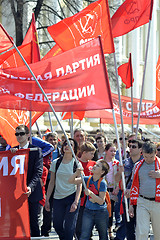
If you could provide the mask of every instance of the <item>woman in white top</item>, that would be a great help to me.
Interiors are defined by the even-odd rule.
[[[67,141],[65,141],[62,146],[62,151],[63,156],[61,157],[61,161],[57,169],[57,163],[58,159],[52,162],[50,169],[51,173],[51,176],[47,192],[45,207],[47,211],[50,211],[49,199],[52,193],[54,188],[53,201],[53,225],[60,239],[72,240],[75,230],[78,213],[79,207],[79,202],[81,191],[81,185],[76,186],[76,185],[68,183],[68,180],[75,170],[75,161],[72,155],[72,151],[68,145]],[[70,142],[75,154],[77,153],[77,149],[78,147],[77,142],[73,139],[69,138]]]
[[[112,143],[108,143],[105,148],[105,156],[104,160],[108,163],[109,167],[109,169],[108,173],[105,177],[105,178],[107,182],[107,189],[109,193],[111,201],[112,211],[112,216],[110,217],[109,218],[109,233],[110,239],[114,239],[112,232],[113,218],[114,206],[116,201],[118,201],[118,197],[117,196],[119,189],[115,181],[115,175],[117,172],[117,166],[119,163],[119,161],[115,159],[116,148],[115,147]]]

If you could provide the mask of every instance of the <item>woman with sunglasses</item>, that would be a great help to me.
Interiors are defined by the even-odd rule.
[[[75,185],[68,182],[69,177],[73,174],[75,166],[75,161],[72,155],[72,152],[66,140],[62,146],[62,157],[53,161],[50,168],[51,176],[47,192],[45,207],[47,211],[50,211],[50,207],[49,200],[51,195],[54,189],[53,200],[53,225],[60,239],[72,240],[75,230],[78,213],[79,206],[79,202],[81,191],[81,185]],[[78,147],[77,143],[73,138],[69,138],[70,143],[73,149],[75,154],[77,153],[77,149]]]

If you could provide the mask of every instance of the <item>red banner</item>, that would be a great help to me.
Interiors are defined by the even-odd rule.
[[[160,121],[160,110],[156,105],[155,101],[147,100],[143,100],[142,103],[140,119],[140,124],[145,124],[149,125],[158,124]],[[90,118],[101,118],[101,123],[103,123],[114,124],[112,112],[111,110],[104,109],[106,110],[88,111],[85,112],[85,117]],[[124,124],[132,124],[131,105],[131,97],[121,96],[121,100],[123,116]],[[114,108],[116,116],[117,123],[120,124],[121,122],[120,114],[119,105],[118,95],[112,93],[112,96]],[[134,98],[133,101],[134,120],[134,124],[137,124],[137,120],[139,108],[139,103],[140,105],[139,99]]]
[[[49,100],[54,107],[55,110],[60,112],[67,111],[81,111],[99,109],[112,108],[112,103],[110,87],[107,72],[105,61],[100,38],[97,38],[87,43],[56,56],[30,65],[33,72],[47,95]],[[40,111],[43,112],[51,110],[46,100],[37,84],[31,75],[26,66],[9,69],[0,69],[0,108],[15,109]]]
[[[160,54],[157,62],[156,71],[156,103],[159,108],[160,106]]]
[[[5,51],[12,47],[13,45],[8,37],[8,34],[7,36],[2,25],[0,23],[0,53]]]
[[[29,148],[24,150],[19,150],[16,154],[12,154],[10,151],[0,152],[0,240],[15,240],[22,239],[26,240],[30,239],[29,213],[28,208],[28,198],[26,194],[24,194],[26,191],[26,183],[28,163]]]

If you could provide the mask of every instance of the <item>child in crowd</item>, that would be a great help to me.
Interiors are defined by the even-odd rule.
[[[96,150],[96,149],[92,143],[87,141],[88,142],[83,143],[80,149],[81,153],[82,154],[80,159],[78,160],[81,162],[85,176],[88,176],[92,174],[92,169],[96,162],[91,160],[93,157]],[[84,196],[81,198],[81,202],[78,216],[76,228],[76,236],[79,240],[80,239],[82,224],[82,219],[83,213],[85,206],[86,200],[86,196],[84,192]]]
[[[84,211],[82,220],[82,224],[81,235],[80,240],[89,240],[94,226],[96,225],[97,231],[98,229],[99,236],[101,240],[105,240],[108,239],[108,235],[107,230],[108,226],[109,214],[107,209],[107,205],[105,201],[106,194],[107,188],[107,184],[105,180],[101,178],[102,178],[107,174],[109,169],[109,165],[103,160],[98,160],[95,165],[94,165],[92,170],[93,176],[84,176],[84,180],[87,185],[88,180],[89,182],[88,186],[89,185],[88,189],[85,190],[85,194],[87,195],[87,199]],[[82,170],[78,168],[74,174],[70,177],[68,181],[73,184],[78,184],[82,183],[82,179],[83,178],[79,177]],[[98,190],[98,183],[100,179],[101,179],[100,186]]]

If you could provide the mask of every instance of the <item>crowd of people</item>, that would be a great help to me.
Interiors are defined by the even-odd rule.
[[[31,237],[48,236],[51,230],[52,224],[56,232],[61,240],[70,240],[74,239],[87,240],[92,239],[92,231],[95,226],[99,235],[99,239],[104,240],[147,240],[151,223],[154,235],[154,240],[160,240],[160,229],[158,224],[160,216],[160,143],[154,143],[138,134],[138,136],[134,133],[131,134],[125,133],[125,148],[123,145],[123,134],[119,135],[121,147],[121,153],[118,150],[116,139],[109,141],[106,137],[103,131],[98,130],[95,136],[87,136],[86,132],[79,128],[75,129],[73,139],[68,133],[68,142],[63,134],[60,138],[56,132],[50,132],[45,135],[45,140],[35,137],[29,138],[29,129],[24,125],[20,125],[15,130],[15,135],[19,145],[11,148],[4,139],[0,135],[0,151],[10,150],[15,153],[18,149],[35,148],[35,151],[30,151],[29,156],[27,179],[27,191],[29,207]],[[71,146],[78,159],[74,159],[70,146]],[[120,164],[119,154],[121,154],[123,164]],[[122,174],[124,172],[124,184]],[[128,208],[126,205],[127,198]]]

